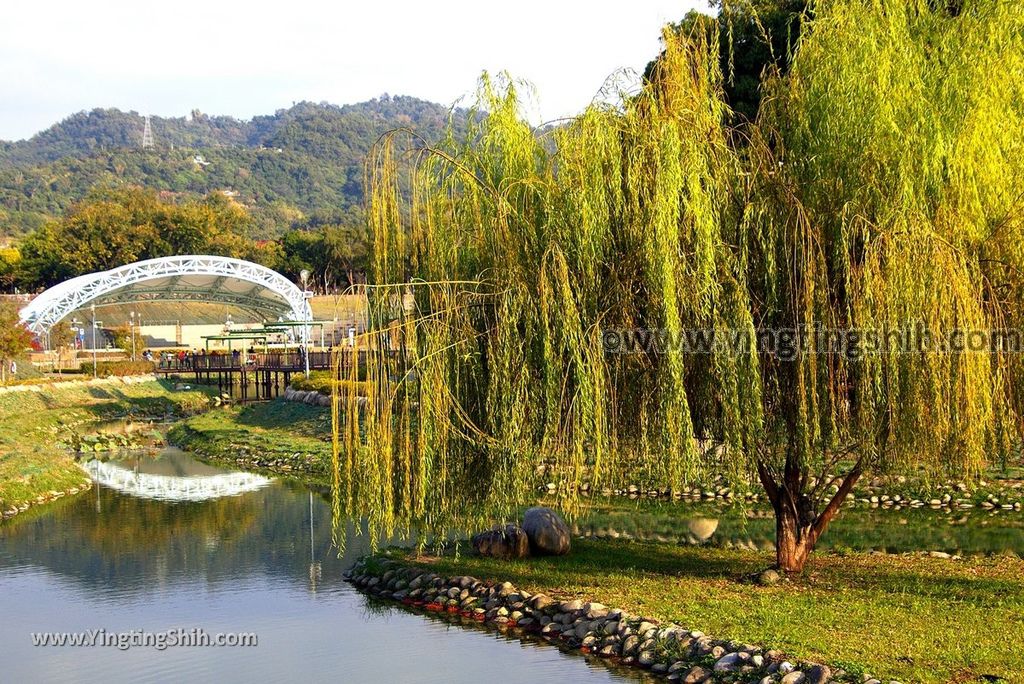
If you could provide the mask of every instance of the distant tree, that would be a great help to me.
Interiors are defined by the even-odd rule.
[[[0,247],[0,290],[11,291],[14,287],[17,277],[21,256],[18,248],[8,247]]]
[[[328,257],[329,269],[323,274],[324,282],[336,285],[352,286],[364,281],[369,264],[370,246],[370,239],[365,223],[364,224],[324,226],[324,242]]]
[[[50,348],[57,353],[57,369],[59,374],[62,369],[64,359],[76,337],[76,332],[67,321],[60,321],[51,328],[48,335]]]
[[[323,232],[316,230],[295,229],[285,233],[281,242],[283,253],[283,258],[280,266],[282,273],[295,280],[302,270],[307,270],[314,275],[314,279],[318,279],[325,262],[325,254]]]
[[[284,235],[281,242],[283,256],[279,269],[294,280],[303,269],[310,271],[313,282],[325,290],[338,287],[347,287],[362,281],[368,264],[369,240],[365,225],[361,224],[347,225],[327,224],[313,228],[294,229]]]
[[[711,32],[717,30],[720,47],[720,67],[724,77],[724,96],[736,117],[750,121],[756,118],[761,102],[761,84],[767,70],[777,69],[782,74],[787,73],[808,9],[808,0],[750,0],[743,2],[727,2],[712,0],[711,6],[720,11],[715,18],[692,9],[680,22],[669,27],[677,33],[686,35],[694,31]],[[648,64],[645,75],[650,77],[657,63],[657,59]]]
[[[115,326],[111,331],[113,343],[114,347],[124,350],[127,354],[132,354],[133,348],[137,358],[141,354],[145,347],[145,341],[138,328],[128,325]]]
[[[190,200],[177,204],[163,201],[152,191],[139,188],[128,189],[95,191],[89,199],[76,205],[63,217],[30,234],[23,242],[19,279],[28,287],[45,287],[78,275],[109,269],[139,260],[181,254],[205,253],[246,259],[258,251],[249,236],[251,223],[247,209],[220,193],[213,193],[200,200]]]
[[[20,321],[17,306],[10,302],[0,302],[0,382],[6,384],[8,368],[11,361],[21,355],[31,345],[32,334]]]

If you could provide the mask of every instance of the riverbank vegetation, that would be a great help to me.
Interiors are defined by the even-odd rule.
[[[985,530],[992,547],[957,560],[946,555],[850,552],[848,534],[866,540],[874,533],[882,547],[895,527],[912,549],[947,548],[936,542],[954,517],[937,511],[879,511],[877,515],[893,517],[890,525],[865,526],[859,519],[802,574],[765,587],[754,579],[774,557],[770,551],[711,544],[686,544],[687,521],[727,515],[689,502],[632,501],[624,496],[609,500],[587,499],[580,512],[580,534],[600,529],[602,539],[574,538],[570,555],[511,560],[452,554],[407,556],[405,551],[387,552],[445,575],[469,575],[488,580],[513,582],[516,586],[557,597],[590,599],[640,614],[674,622],[724,638],[781,649],[794,658],[823,661],[833,667],[911,682],[975,681],[983,675],[1021,682],[1013,657],[1024,644],[1019,620],[1024,611],[1023,561],[1004,548],[998,529]],[[170,440],[213,462],[318,481],[327,480],[331,445],[325,441],[330,409],[299,403],[277,401],[210,411],[178,423],[171,431]],[[762,531],[766,541],[774,537],[773,525],[733,521],[737,541]],[[307,455],[318,453],[322,470],[312,476],[302,469]],[[916,515],[927,517],[908,524],[933,525],[936,530],[911,529],[897,519]],[[1018,513],[1009,511],[1007,525],[1016,525]],[[988,518],[978,524],[994,526],[997,519]],[[741,503],[734,504],[741,512],[754,513]],[[635,539],[611,538],[629,532]],[[640,539],[646,533],[665,540]]]
[[[539,468],[555,481],[562,508],[576,507],[580,483],[682,488],[724,472],[733,482],[757,482],[776,511],[778,567],[797,573],[853,488],[866,472],[975,478],[988,463],[1019,459],[1021,372],[1016,356],[995,340],[967,353],[949,353],[957,337],[1019,329],[1024,313],[1020,300],[1022,159],[1019,135],[1024,87],[1024,7],[994,0],[954,3],[830,0],[813,3],[785,72],[768,68],[755,121],[733,121],[725,101],[719,24],[711,20],[665,34],[665,48],[639,91],[621,92],[541,136],[524,121],[515,82],[485,77],[469,135],[432,145],[402,130],[385,137],[371,156],[369,170],[375,316],[382,335],[403,334],[405,354],[369,353],[371,399],[360,413],[351,390],[338,395],[335,493],[340,515],[367,516],[382,538],[396,529],[446,530],[507,516],[533,490]],[[715,338],[711,349],[690,354],[692,330]],[[411,314],[394,304],[408,290],[416,301]]]
[[[93,431],[106,422],[123,419],[164,421],[186,416],[205,409],[210,399],[203,391],[175,392],[167,383],[154,380],[126,383],[115,379],[96,383],[60,383],[50,386],[38,386],[0,393],[0,513],[23,507],[36,501],[88,483],[89,479],[75,463],[71,448],[78,438]]]
[[[167,433],[169,442],[184,449],[209,462],[256,471],[299,476],[321,482],[327,482],[331,453],[329,408],[278,400],[237,407],[219,408],[178,423]]]
[[[722,638],[779,649],[791,657],[823,662],[851,673],[868,672],[882,679],[927,683],[982,681],[1023,682],[1015,656],[1024,645],[1020,617],[1024,612],[1024,588],[1018,579],[1024,571],[1024,560],[1003,556],[955,561],[938,558],[821,553],[806,575],[765,587],[746,580],[768,563],[769,553],[652,543],[575,540],[571,555],[514,560],[461,556],[408,558],[403,551],[395,555],[446,576],[469,575],[483,580],[508,581],[531,593],[543,592],[555,598],[593,600],[637,614],[674,622]]]

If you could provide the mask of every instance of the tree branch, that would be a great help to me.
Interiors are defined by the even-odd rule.
[[[773,507],[777,510],[778,506],[779,493],[778,486],[767,464],[761,458],[757,458],[756,464],[758,475],[762,485]]]
[[[836,515],[849,494],[863,473],[863,455],[856,463],[853,468],[845,477],[837,492],[832,498],[822,512],[815,520],[811,528],[811,544],[815,543],[831,521]]]

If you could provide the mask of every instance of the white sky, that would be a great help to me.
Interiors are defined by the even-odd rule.
[[[583,1],[579,0],[335,0],[250,1],[188,0],[159,4],[113,0],[14,0],[5,4],[0,23],[0,140],[26,138],[77,111],[103,106],[165,116],[181,116],[196,108],[208,114],[225,114],[243,118],[270,113],[302,100],[343,104],[367,100],[383,93],[411,95],[447,104],[472,91],[481,72],[505,70],[537,87],[537,118],[546,120],[578,112],[592,99],[608,75],[625,66],[639,71],[658,52],[660,26],[683,17],[690,8],[707,9],[704,0]]]

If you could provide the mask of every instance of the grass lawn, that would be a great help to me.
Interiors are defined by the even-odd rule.
[[[975,557],[960,561],[906,556],[817,554],[803,577],[766,588],[744,582],[743,577],[772,565],[772,554],[655,543],[575,540],[571,555],[508,561],[468,556],[419,559],[444,576],[468,574],[483,579],[507,580],[532,593],[543,592],[553,596],[588,598],[641,615],[672,621],[714,636],[781,649],[792,657],[818,661],[859,673],[868,672],[884,680],[895,678],[905,683],[994,681],[999,677],[1011,682],[1024,682],[1020,657],[1024,650],[1024,560],[1008,557]]]
[[[125,385],[115,381],[103,384],[66,386],[62,383],[36,391],[19,391],[0,394],[0,511],[27,503],[51,491],[63,491],[89,481],[69,453],[58,443],[73,432],[85,433],[104,422],[132,416],[145,417],[161,417],[168,414],[183,415],[206,406],[207,396],[200,392],[171,392],[167,383],[155,381]]]
[[[315,476],[326,476],[331,456],[331,409],[281,400],[276,401],[218,409],[193,417],[174,426],[167,435],[171,443],[194,452],[202,458],[252,469],[282,472],[281,466]]]
[[[805,576],[767,588],[748,583],[744,578],[773,564],[772,553],[625,540],[576,540],[572,555],[507,562],[465,555],[420,559],[439,573],[510,581],[532,592],[542,591],[557,597],[591,598],[639,614],[675,622],[723,638],[781,649],[794,658],[813,660],[906,683],[994,681],[984,676],[1024,683],[1020,658],[1024,650],[1024,561],[1008,556],[975,556],[959,561],[914,556],[816,553]],[[171,432],[204,456],[251,466],[251,457],[274,471],[274,463],[294,463],[310,458],[325,465],[329,456],[330,410],[298,403],[277,401],[211,411],[182,422]]]

